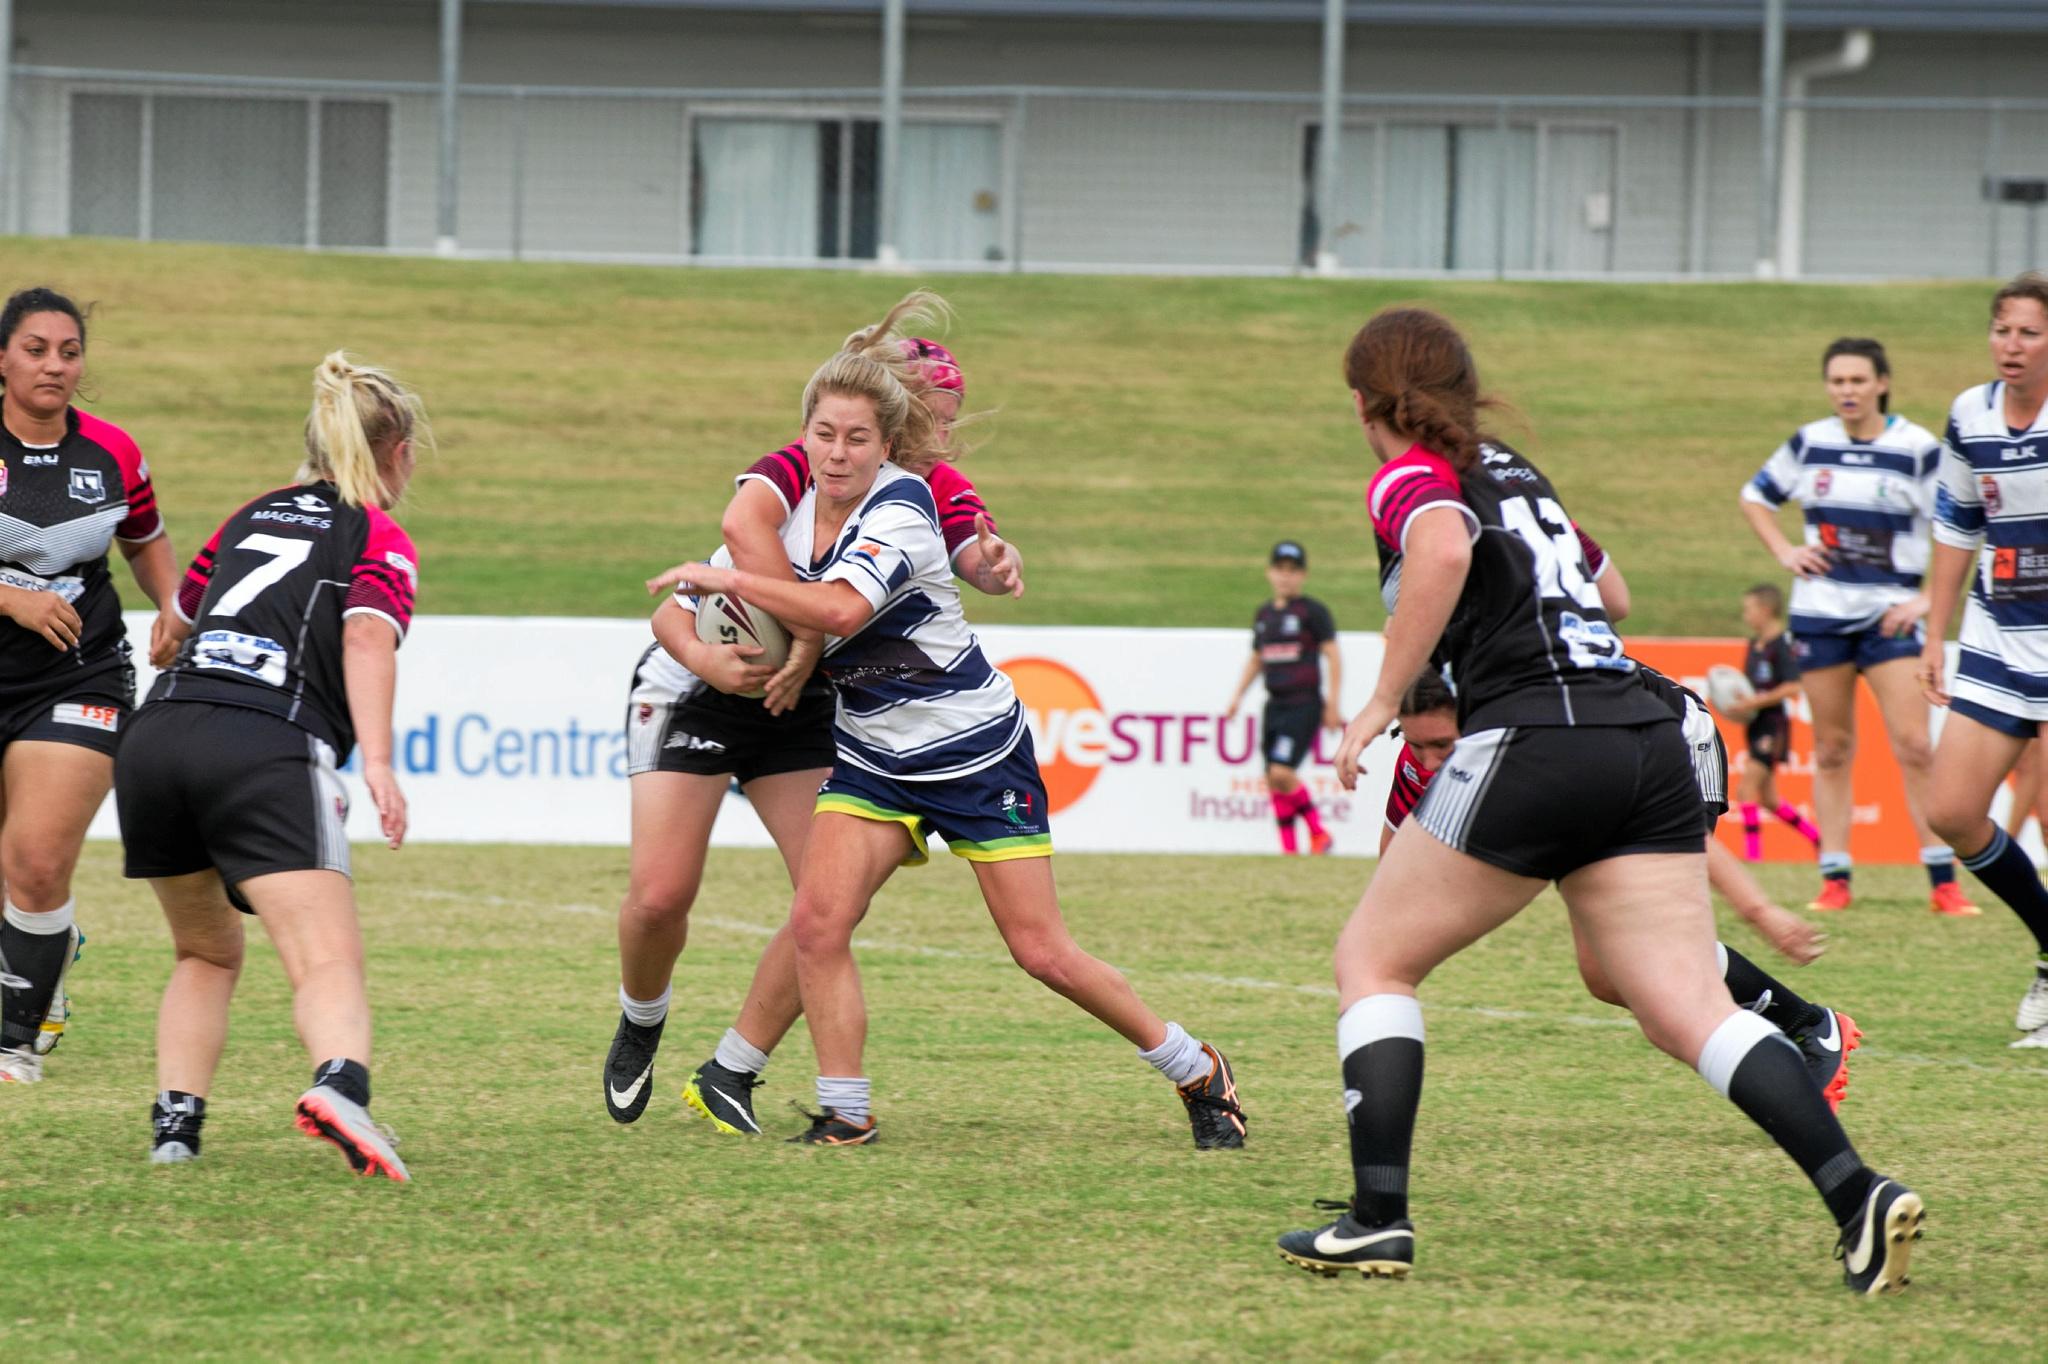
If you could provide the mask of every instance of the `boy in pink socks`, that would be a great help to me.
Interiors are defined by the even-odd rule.
[[[1299,852],[1295,822],[1298,817],[1307,825],[1311,853],[1328,853],[1334,842],[1323,825],[1311,794],[1301,782],[1296,769],[1311,755],[1318,728],[1341,729],[1345,723],[1338,703],[1341,690],[1341,661],[1332,614],[1321,602],[1302,594],[1307,570],[1305,547],[1292,540],[1281,540],[1272,550],[1266,576],[1273,596],[1258,607],[1253,626],[1253,646],[1225,715],[1234,715],[1254,679],[1262,676],[1267,698],[1261,729],[1267,784],[1284,854]],[[1327,691],[1322,682],[1327,667]]]

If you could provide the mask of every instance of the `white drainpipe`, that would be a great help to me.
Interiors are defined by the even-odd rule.
[[[1804,229],[1805,165],[1807,143],[1806,112],[1800,102],[1806,98],[1810,80],[1852,75],[1867,68],[1874,52],[1874,37],[1869,29],[1847,30],[1839,51],[1786,64],[1784,94],[1787,106],[1783,117],[1777,254],[1780,276],[1793,279],[1801,276]]]

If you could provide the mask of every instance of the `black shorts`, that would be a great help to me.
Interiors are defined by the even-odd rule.
[[[1444,844],[1514,874],[1554,881],[1592,863],[1631,854],[1704,853],[1703,787],[1690,742],[1680,724],[1657,722],[1639,726],[1497,728],[1463,735],[1432,782],[1412,817]]]
[[[124,661],[118,669],[101,670],[83,678],[66,680],[39,695],[10,699],[0,714],[0,751],[15,741],[59,742],[84,747],[112,757],[117,749],[123,725],[134,706],[135,676],[133,667]]]
[[[253,709],[201,702],[172,701],[148,704],[136,712],[116,760],[116,803],[125,851],[125,875],[131,878],[169,877],[217,869],[238,908],[249,909],[235,889],[243,880],[270,873],[318,869],[350,874],[350,853],[345,828],[348,800],[329,745],[281,717]]]
[[[1747,726],[1746,734],[1749,757],[1772,769],[1787,757],[1791,728],[1789,716],[1783,707],[1757,714]]]
[[[834,700],[829,686],[815,680],[790,712],[771,716],[760,699],[725,694],[692,678],[693,688],[678,699],[663,675],[648,668],[651,649],[636,669],[625,720],[630,775],[658,772],[732,776],[743,786],[757,778],[795,771],[832,768],[837,755],[833,734]]]
[[[1307,701],[1269,701],[1264,708],[1261,730],[1262,751],[1268,764],[1291,768],[1299,767],[1311,759],[1322,713],[1320,700],[1312,699]]]

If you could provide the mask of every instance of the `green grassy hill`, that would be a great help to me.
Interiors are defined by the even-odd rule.
[[[1776,570],[1740,523],[1737,487],[1796,423],[1826,414],[1817,375],[1820,348],[1844,332],[1883,338],[1895,357],[1898,409],[1937,430],[1955,391],[1984,377],[1984,285],[1660,286],[1053,277],[913,277],[393,260],[212,247],[15,239],[0,242],[0,284],[50,283],[94,303],[86,394],[92,409],[131,430],[150,457],[180,552],[189,551],[240,500],[294,471],[312,364],[340,346],[397,369],[425,393],[441,441],[404,514],[427,560],[422,609],[447,613],[639,614],[648,572],[711,548],[732,472],[795,435],[801,384],[841,338],[918,282],[941,289],[960,314],[949,339],[970,373],[969,409],[995,409],[966,468],[1026,554],[1031,591],[1021,603],[975,602],[978,620],[1152,625],[1239,625],[1258,596],[1264,551],[1280,535],[1303,538],[1315,559],[1311,586],[1351,629],[1379,624],[1373,558],[1358,495],[1372,467],[1339,374],[1341,351],[1358,324],[1383,304],[1414,300],[1449,312],[1473,338],[1487,385],[1512,405],[1498,425],[1552,474],[1574,515],[1612,548],[1636,588],[1635,633],[1732,633],[1739,590]]]

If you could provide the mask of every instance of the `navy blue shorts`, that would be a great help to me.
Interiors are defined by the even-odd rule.
[[[904,866],[922,865],[930,859],[926,836],[937,832],[954,855],[976,862],[995,862],[1052,855],[1047,799],[1028,731],[1013,751],[997,764],[966,776],[936,781],[902,781],[840,763],[821,787],[815,808],[818,813],[838,813],[869,820],[900,823],[909,831],[914,847]]]
[[[1794,630],[1794,648],[1802,671],[1813,671],[1852,663],[1858,672],[1898,659],[1918,659],[1924,647],[1924,630],[1917,622],[1909,635],[1887,636],[1874,625],[1851,633],[1802,633]]]
[[[1952,714],[1961,715],[1998,732],[2020,739],[2032,739],[2037,737],[2042,722],[1997,711],[1976,702],[1956,698],[1951,700],[1949,708]]]

